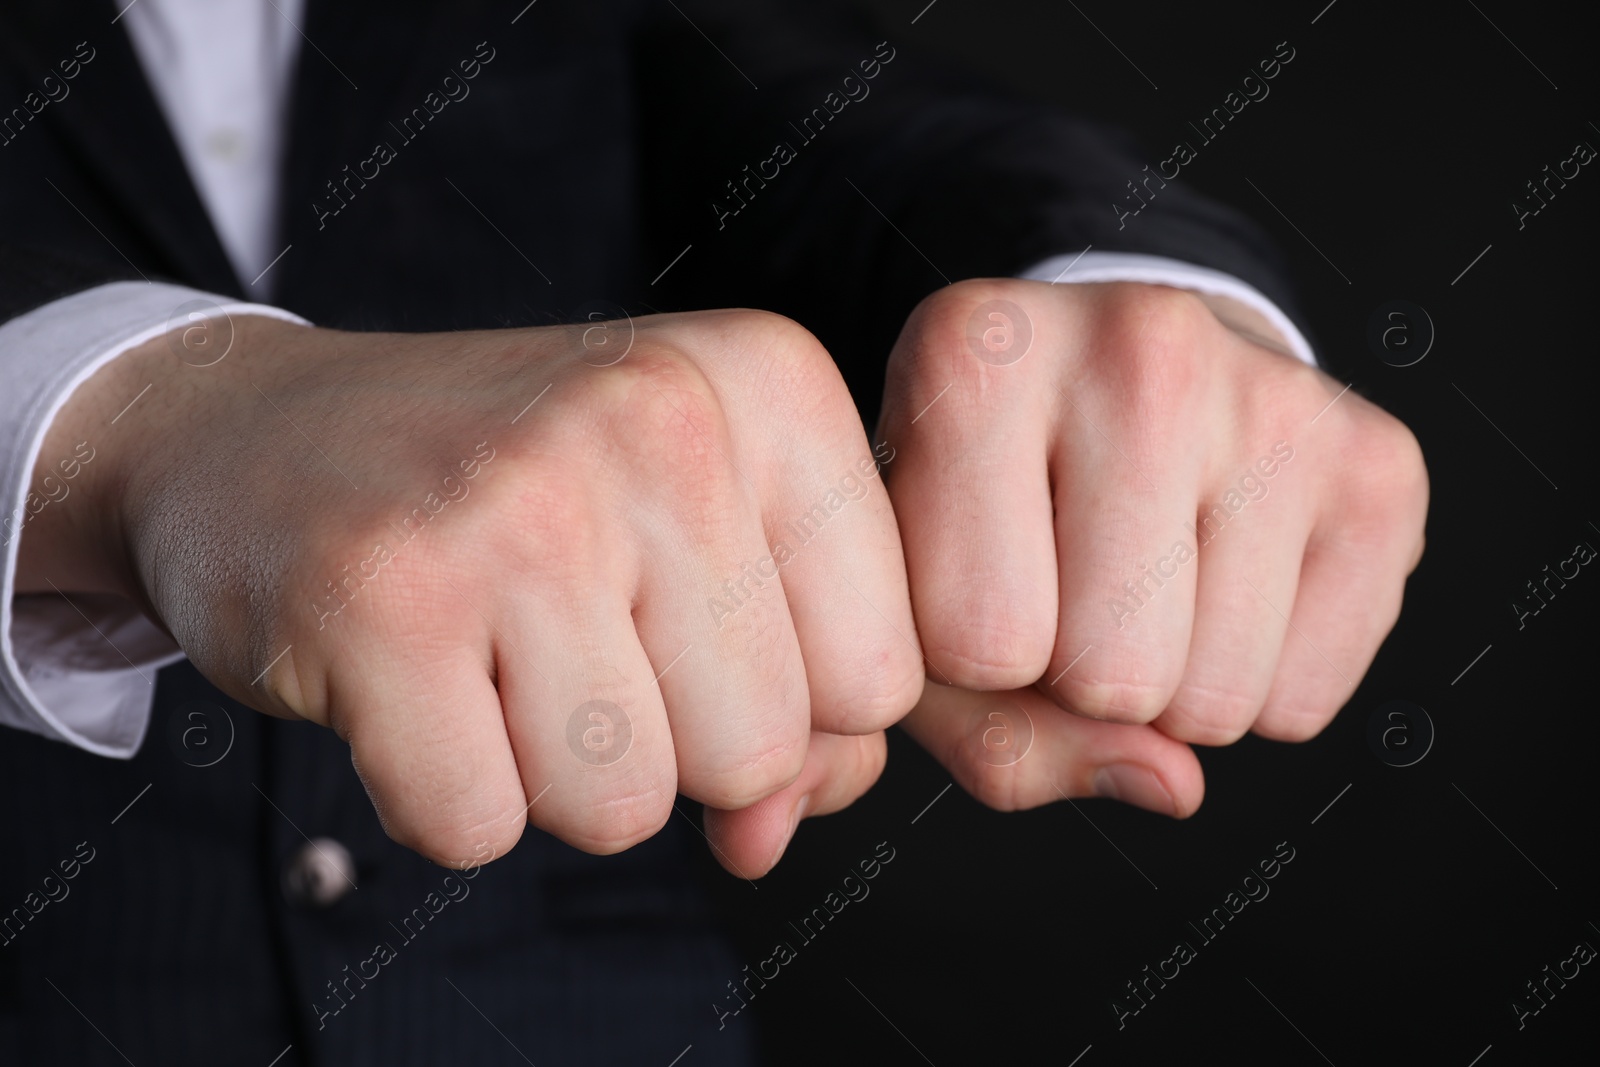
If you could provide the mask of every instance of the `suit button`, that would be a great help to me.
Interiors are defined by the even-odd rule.
[[[310,908],[325,908],[334,904],[355,887],[355,864],[346,846],[331,838],[321,837],[309,841],[290,856],[283,873],[283,892],[291,903]]]
[[[213,159],[225,163],[237,162],[243,155],[246,143],[242,133],[236,129],[224,127],[215,129],[207,133],[202,143],[204,151]]]

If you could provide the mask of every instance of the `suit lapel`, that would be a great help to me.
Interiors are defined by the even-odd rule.
[[[457,0],[452,4],[439,4],[429,0],[306,0],[305,37],[322,49],[305,42],[299,55],[289,108],[289,145],[280,191],[280,231],[285,242],[310,241],[316,228],[310,201],[327,196],[326,183],[338,177],[341,168],[370,154],[374,141],[386,136],[386,123],[404,110],[396,103],[407,96],[426,46],[438,41],[447,21],[483,6],[475,0]],[[304,256],[292,267],[286,259],[284,266],[304,270]]]
[[[84,180],[99,184],[123,212],[127,224],[141,231],[165,258],[156,268],[196,288],[237,296],[244,295],[123,27],[113,21],[127,0],[98,0],[87,6],[52,0],[0,0],[0,45],[35,84],[83,40],[96,50],[94,61],[81,74],[70,106],[50,108],[50,117],[80,164]],[[397,110],[396,100],[411,98],[419,58],[450,21],[474,22],[484,11],[480,0],[460,0],[452,5],[423,0],[306,0],[302,40],[293,78],[288,113],[289,143],[280,189],[280,234],[285,243],[309,240],[315,221],[308,205],[343,163],[363,157]],[[278,270],[298,273],[306,268],[306,257],[289,256]]]
[[[122,211],[127,224],[141,231],[166,259],[158,268],[189,284],[212,291],[236,295],[242,292],[122,25],[112,23],[120,8],[115,0],[100,0],[89,6],[55,0],[7,0],[0,8],[0,46],[9,50],[16,65],[37,83],[83,40],[96,51],[92,63],[82,70],[70,101],[50,109],[49,118],[77,158],[85,181],[99,184]]]

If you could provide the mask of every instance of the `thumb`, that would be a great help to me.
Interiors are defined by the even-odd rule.
[[[1093,720],[1065,712],[1031,688],[1000,692],[973,692],[928,681],[921,700],[901,725],[951,772],[964,789],[985,805],[1001,811],[1023,810],[1062,799],[1102,796],[1182,819],[1197,811],[1204,794],[1203,773],[1192,749],[1148,725],[1128,725]]]

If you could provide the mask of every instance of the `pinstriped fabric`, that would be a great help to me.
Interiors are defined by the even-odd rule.
[[[314,726],[269,720],[220,696],[185,663],[161,672],[157,719],[139,756],[124,764],[30,736],[8,734],[0,750],[0,780],[12,796],[0,900],[19,907],[81,842],[93,850],[60,900],[49,902],[0,948],[0,1064],[164,1064],[266,1063],[291,1044],[280,1065],[296,1064],[569,1063],[666,1062],[692,1042],[697,1063],[748,1063],[749,1047],[732,1031],[718,1034],[708,1005],[736,966],[694,884],[690,849],[704,846],[682,825],[619,857],[590,858],[531,830],[514,852],[480,871],[467,892],[432,915],[425,902],[450,873],[387,841],[338,740]],[[289,904],[280,891],[282,865],[304,841],[301,832],[343,841],[356,859],[358,887],[329,909],[309,910]],[[214,767],[190,767],[168,742],[168,718],[191,700],[208,700],[227,709],[235,730],[233,749]],[[395,957],[368,983],[349,979],[380,941],[393,945]],[[328,987],[347,980],[341,1009],[328,1015]]]
[[[842,122],[722,235],[710,200],[790,116],[804,113],[863,52],[849,31],[825,32],[821,3],[793,12],[759,0],[707,0],[693,28],[664,4],[538,5],[512,39],[496,4],[310,2],[307,36],[341,42],[341,62],[363,85],[356,97],[315,57],[300,68],[285,186],[287,256],[277,268],[281,304],[323,325],[365,329],[449,329],[544,324],[597,297],[673,307],[748,306],[784,311],[816,331],[835,354],[870,424],[889,346],[906,312],[939,281],[841,178],[855,174],[954,277],[996,276],[1085,245],[1176,257],[1231,272],[1285,303],[1265,242],[1238,215],[1175,189],[1122,237],[1094,191],[1130,172],[1130,153],[1090,126],[919,75],[909,54],[893,68],[903,87]],[[0,1064],[269,1064],[345,1064],[666,1063],[692,1042],[694,1064],[744,1062],[743,1029],[717,1032],[710,1006],[739,964],[725,954],[688,871],[689,850],[705,848],[676,818],[658,838],[617,858],[586,858],[536,833],[471,882],[471,894],[402,929],[446,874],[384,839],[342,746],[326,731],[262,718],[221,698],[186,665],[162,672],[155,724],[139,756],[119,764],[12,731],[0,738],[5,844],[0,860],[0,922],[24,909],[0,949]],[[16,295],[0,315],[124,270],[123,253],[147,272],[224,294],[237,287],[124,40],[105,30],[112,8],[14,0],[0,6],[0,84],[21,84],[92,22],[104,53],[91,72],[111,88],[48,111],[0,167],[0,200],[33,205],[0,218],[0,245],[49,246],[91,266],[83,272],[0,250],[0,287]],[[504,46],[489,75],[324,231],[311,207],[340,167],[370,154],[374,136],[472,42],[492,34]],[[358,889],[322,912],[289,907],[277,884],[303,833],[343,841],[356,862]],[[195,768],[176,758],[163,731],[185,700],[212,700],[232,713],[236,747],[215,767]],[[705,48],[698,26],[771,75],[755,95],[715,63],[683,64]],[[562,265],[546,285],[514,249],[484,234],[476,209],[509,233],[539,235],[541,260]],[[54,901],[44,888],[82,844],[95,851]],[[649,278],[693,240],[695,255],[656,289]],[[474,210],[443,182],[472,164]],[[386,938],[394,958],[374,972],[367,962]],[[71,199],[36,195],[47,172]]]

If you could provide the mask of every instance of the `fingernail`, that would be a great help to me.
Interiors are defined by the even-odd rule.
[[[769,864],[769,869],[777,864],[787,850],[788,845],[793,838],[801,821],[810,807],[811,798],[809,794],[800,797],[791,812],[787,834],[779,844]]]
[[[1175,802],[1157,775],[1142,766],[1124,763],[1106,766],[1096,771],[1092,783],[1096,795],[1113,799],[1158,813],[1175,817],[1177,813]]]

